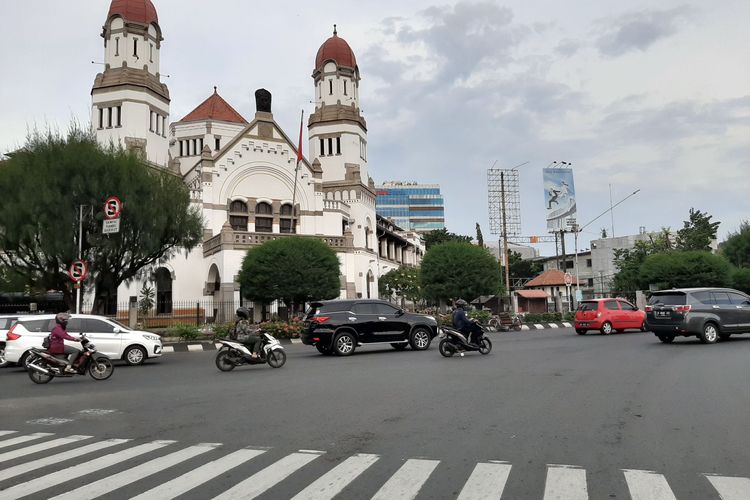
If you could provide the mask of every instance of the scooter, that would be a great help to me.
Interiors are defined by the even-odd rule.
[[[257,358],[252,358],[252,353],[245,345],[239,342],[228,340],[219,340],[222,345],[217,354],[215,360],[215,364],[220,371],[228,372],[239,366],[246,364],[249,365],[264,364],[266,363],[273,368],[280,368],[286,363],[286,355],[283,347],[278,340],[271,335],[265,332],[261,332],[261,349]]]
[[[489,338],[485,335],[486,331],[482,326],[477,323],[481,329],[482,335],[478,344],[471,343],[463,333],[453,328],[444,326],[439,328],[439,353],[445,357],[452,357],[455,353],[463,357],[465,352],[477,351],[484,355],[489,354],[492,349],[492,343]]]
[[[26,360],[26,368],[30,379],[37,384],[44,384],[49,382],[55,377],[71,377],[88,373],[93,379],[99,381],[108,379],[113,373],[114,367],[110,359],[96,351],[96,347],[82,332],[80,336],[82,349],[81,353],[71,366],[75,372],[66,372],[67,359],[60,359],[40,348],[32,348]]]

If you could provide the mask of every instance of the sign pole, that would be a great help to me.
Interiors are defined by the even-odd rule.
[[[79,205],[79,224],[78,247],[78,260],[82,260],[82,235],[83,231],[82,226],[83,211],[84,205]],[[80,283],[77,284],[79,285],[76,289],[76,314],[80,314],[81,300],[81,288]]]

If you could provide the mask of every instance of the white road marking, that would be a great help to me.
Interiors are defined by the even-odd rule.
[[[559,328],[559,325],[558,325],[554,323],[551,323],[547,325],[549,326],[547,327],[555,329]]]
[[[221,445],[214,443],[203,443],[183,449],[138,465],[100,480],[89,483],[66,493],[53,497],[56,500],[90,500],[106,494],[146,477],[160,472],[173,466],[214,449]]]
[[[170,500],[179,496],[224,473],[265,452],[264,450],[246,448],[234,452],[203,465],[167,482],[160,485],[135,497],[130,500],[149,500],[153,499]]]
[[[462,490],[457,500],[480,500],[493,498],[500,499],[506,483],[512,466],[509,464],[501,462],[494,462],[492,463],[481,463],[477,464]]]
[[[219,495],[213,500],[247,500],[255,498],[260,495],[321,455],[321,452],[310,453],[308,452],[297,452],[289,455],[272,464]]]
[[[115,409],[84,409],[75,413],[85,416],[102,416],[111,414],[119,411]]]
[[[188,344],[187,346],[187,350],[190,351],[203,351],[203,345],[201,344]]]
[[[8,439],[0,442],[0,448],[4,448],[12,446],[26,442],[35,440],[54,435],[53,433],[35,433],[28,435],[24,435]]]
[[[0,436],[3,436],[16,433],[17,431],[0,430]]]
[[[572,326],[572,324],[568,322],[562,322],[563,326],[567,328],[571,328]]]
[[[47,418],[43,418],[27,421],[26,423],[30,424],[41,425],[60,425],[74,421],[73,419],[52,417]]]
[[[738,477],[716,476],[717,475],[706,474],[706,477],[719,494],[722,500],[746,500],[750,498],[750,478]]]
[[[521,325],[521,330],[530,330],[530,327],[527,325]]]
[[[410,459],[383,485],[373,498],[373,500],[412,499],[416,497],[419,491],[440,462],[437,460],[430,460]]]
[[[379,455],[369,454],[357,454],[347,459],[327,473],[320,477],[301,492],[292,498],[295,500],[327,500],[331,499],[341,492],[345,487],[379,459]]]
[[[92,438],[91,436],[79,435],[74,435],[65,438],[61,438],[46,442],[11,451],[0,454],[0,463],[9,460],[28,455],[41,451],[45,451],[57,447]]]
[[[45,457],[26,463],[5,469],[0,471],[0,477],[3,480],[10,479],[19,475],[36,470],[49,465],[56,464],[90,453],[105,449],[106,448],[124,443],[130,441],[127,439],[111,439],[103,441],[97,442],[82,447],[67,451],[54,455]]]
[[[632,500],[677,500],[663,475],[651,471],[635,470],[623,470],[627,484]]]
[[[172,346],[164,346],[162,349],[162,353],[173,353],[174,351],[174,347]]]
[[[544,325],[540,324],[534,324],[534,326],[538,329],[543,329],[545,328]]]
[[[544,500],[588,500],[587,484],[586,479],[586,470],[572,466],[560,465],[548,465],[547,474],[545,485]]]
[[[155,441],[150,443],[140,445],[94,459],[84,463],[75,465],[17,485],[4,490],[0,491],[0,500],[12,500],[47,489],[76,478],[87,475],[143,454],[156,450],[174,442],[175,441]],[[63,459],[68,459],[67,454],[62,453]]]

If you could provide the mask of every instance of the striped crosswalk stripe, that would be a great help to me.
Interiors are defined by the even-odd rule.
[[[435,460],[410,459],[392,476],[374,496],[373,500],[411,499],[415,498],[419,491],[440,462]]]
[[[721,500],[745,500],[750,499],[750,478],[738,477],[726,477],[711,475],[705,475],[715,489],[719,493]]]
[[[315,452],[301,451],[289,455],[270,465],[264,469],[236,485],[218,496],[213,500],[227,500],[252,499],[262,494],[269,489],[274,486],[299,469],[306,465],[322,454],[322,452]]]
[[[18,431],[6,430],[0,430],[0,436],[3,436],[16,433]]]
[[[352,481],[379,459],[379,455],[369,454],[357,454],[347,459],[319,478],[292,499],[295,500],[327,500],[331,499],[338,494]]]
[[[477,464],[461,492],[457,500],[469,500],[498,499],[501,497],[511,469],[512,465],[502,462],[478,463]]]
[[[74,435],[65,438],[61,438],[33,445],[23,448],[3,453],[0,453],[0,463],[42,451],[46,451],[53,448],[77,442],[83,440],[92,438],[90,436],[78,435]]]
[[[130,500],[148,500],[153,499],[170,500],[185,493],[222,474],[263,453],[263,450],[245,448],[237,451],[203,465],[191,471],[158,486],[135,497]]]
[[[54,433],[33,433],[35,434],[24,435],[0,441],[0,448],[4,448],[31,441],[40,439],[44,437],[52,436]]]
[[[666,478],[662,475],[651,471],[635,470],[623,470],[627,484],[632,500],[676,500],[675,496],[668,484]]]
[[[140,445],[94,459],[84,463],[73,466],[9,488],[0,492],[0,500],[9,500],[26,496],[100,470],[149,452],[153,451],[173,443],[175,441],[156,441]]]
[[[570,466],[560,465],[549,465],[547,471],[547,476],[545,484],[544,500],[588,500],[588,494],[586,480],[586,470]]]

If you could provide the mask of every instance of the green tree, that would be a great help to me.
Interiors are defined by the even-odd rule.
[[[720,222],[711,222],[712,216],[695,209],[691,208],[689,214],[689,220],[684,222],[683,228],[677,231],[676,248],[682,251],[711,251],[710,243],[715,240]]]
[[[509,258],[509,273],[511,279],[532,278],[543,272],[543,266],[541,263],[524,259],[520,253],[511,250]]]
[[[390,297],[395,294],[413,302],[417,302],[423,299],[420,278],[420,268],[408,265],[401,265],[398,269],[394,269],[379,278],[379,290],[381,294]]]
[[[637,241],[632,249],[615,249],[613,259],[617,272],[612,280],[613,292],[623,294],[644,288],[641,282],[640,270],[647,257],[654,254],[673,251],[673,244],[670,230],[667,228],[663,228],[659,233],[650,235],[647,240]]]
[[[750,294],[750,267],[744,268],[734,269],[731,276],[732,280],[732,287],[736,289],[740,290],[746,293]]]
[[[339,261],[334,251],[318,238],[297,236],[289,236],[269,241],[257,247],[251,248],[243,259],[239,280],[244,295],[248,299],[265,303],[281,300],[292,310],[308,301],[332,299],[339,295],[340,285],[340,277]]]
[[[481,295],[490,295],[498,293],[501,288],[501,280],[499,267],[496,259],[491,255],[487,249],[463,242],[448,242],[431,247],[426,253],[421,264],[421,279],[422,287],[425,297],[436,301],[462,298],[469,301]]]
[[[146,282],[144,282],[141,289],[139,293],[140,297],[138,304],[138,310],[142,315],[146,315],[150,312],[153,307],[155,303],[155,291],[154,287],[150,285]]]
[[[202,221],[198,210],[190,206],[189,192],[180,177],[149,166],[136,156],[118,147],[100,147],[92,133],[73,125],[66,136],[53,131],[30,133],[24,147],[10,156],[0,169],[0,192],[4,193],[0,213],[0,263],[24,277],[32,287],[62,291],[68,306],[72,304],[72,289],[66,270],[78,254],[77,245],[79,206],[86,206],[83,228],[82,255],[90,263],[91,275],[86,283],[93,284],[95,299],[94,312],[104,312],[112,301],[120,284],[132,280],[142,268],[172,256],[179,249],[192,249],[202,239]],[[109,195],[117,195],[124,205],[119,234],[102,235],[103,203]]]
[[[423,237],[425,244],[427,250],[436,245],[447,242],[458,242],[471,243],[471,237],[448,232],[446,228],[431,231],[424,234]]]
[[[483,235],[482,234],[481,228],[478,222],[474,224],[476,224],[476,237],[477,243],[480,247],[484,247]]]
[[[640,283],[642,288],[655,284],[661,288],[704,287],[727,286],[731,285],[731,267],[728,261],[722,257],[707,252],[697,251],[676,251],[667,253],[660,253],[648,256],[643,263],[640,270]]]
[[[726,240],[720,246],[721,253],[733,264],[738,267],[750,267],[750,222],[744,220],[741,224],[738,232],[731,233]]]

